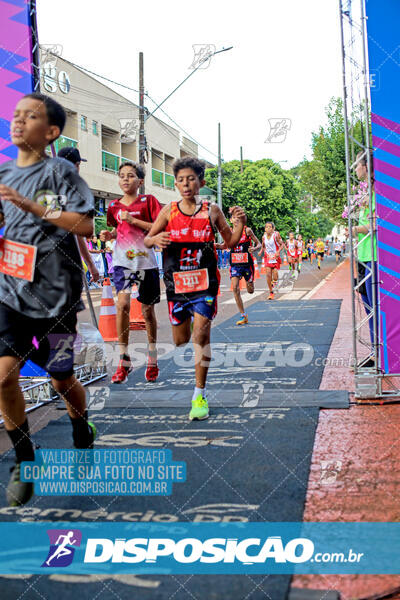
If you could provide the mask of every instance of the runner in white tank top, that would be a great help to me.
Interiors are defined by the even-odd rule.
[[[292,272],[292,276],[296,275],[294,273],[297,263],[298,265],[298,255],[297,253],[298,249],[298,245],[293,232],[289,232],[289,237],[286,242],[286,247],[288,260],[289,268]]]
[[[302,264],[304,247],[304,242],[301,234],[297,234],[297,246],[298,244],[297,252],[298,260],[297,269],[300,274]]]
[[[268,299],[270,300],[274,299],[274,294],[273,289],[278,280],[278,274],[281,264],[280,250],[284,248],[283,242],[279,233],[275,231],[275,226],[273,222],[267,222],[265,226],[265,233],[262,239],[262,247],[259,254],[264,253],[264,258],[265,262],[267,283],[270,293]]]

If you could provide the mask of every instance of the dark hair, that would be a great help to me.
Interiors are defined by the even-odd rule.
[[[135,171],[136,174],[139,179],[144,179],[145,177],[145,171],[144,167],[140,164],[135,162],[127,161],[126,161],[119,166],[118,172],[120,173],[120,172],[123,167],[132,167]]]
[[[356,160],[360,162],[363,166],[368,167],[367,150],[358,152],[356,156]],[[371,171],[371,181],[374,182],[374,164],[373,149],[370,149],[369,152]]]
[[[200,181],[204,179],[205,170],[206,166],[205,162],[199,159],[192,157],[187,157],[181,158],[174,161],[173,166],[173,171],[175,178],[176,178],[179,171],[183,169],[188,168],[192,169],[196,174]]]
[[[64,108],[57,102],[52,98],[48,96],[37,92],[25,95],[24,98],[29,98],[40,101],[45,105],[49,125],[55,126],[59,127],[60,131],[60,136],[64,128],[66,120],[66,114]],[[52,141],[56,140],[58,136],[52,140]]]

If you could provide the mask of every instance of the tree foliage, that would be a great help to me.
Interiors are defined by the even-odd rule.
[[[345,154],[345,126],[343,111],[343,101],[339,98],[332,98],[326,109],[327,125],[320,127],[318,132],[312,134],[312,145],[313,157],[311,161],[304,161],[298,165],[298,170],[303,187],[313,196],[314,204],[319,206],[324,213],[336,222],[340,222],[341,213],[346,202],[346,177]],[[351,116],[352,122],[355,123],[353,134],[356,139],[362,140],[362,123],[359,117],[360,113],[358,109],[356,114]]]
[[[228,216],[228,209],[235,204],[242,206],[246,211],[248,224],[259,238],[263,233],[266,220],[270,220],[274,222],[278,231],[285,234],[292,230],[296,230],[299,207],[299,197],[300,187],[291,173],[282,169],[279,164],[275,163],[269,158],[256,161],[244,161],[243,174],[240,173],[240,162],[235,160],[223,164],[222,190],[223,206],[224,213]],[[217,189],[217,167],[206,170],[206,185],[213,189]]]

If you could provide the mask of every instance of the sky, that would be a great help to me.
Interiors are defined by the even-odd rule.
[[[185,0],[153,0],[147,3],[131,0],[37,0],[39,40],[41,44],[57,44],[61,46],[63,58],[133,88],[138,89],[138,53],[143,51],[145,89],[152,98],[160,102],[193,70],[192,65],[195,58],[194,45],[219,49],[233,46],[232,50],[213,56],[206,68],[200,68],[162,107],[167,113],[210,152],[200,148],[199,155],[216,162],[218,121],[221,125],[222,155],[225,161],[239,159],[242,145],[244,158],[252,160],[271,158],[287,168],[298,164],[304,157],[311,158],[311,134],[325,122],[325,109],[332,96],[342,96],[341,56],[338,0],[202,0],[196,3]],[[113,88],[137,103],[138,95]],[[156,106],[147,100],[146,106],[151,110]],[[158,113],[159,117],[168,122],[164,114]]]

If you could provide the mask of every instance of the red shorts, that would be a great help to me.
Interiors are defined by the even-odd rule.
[[[275,269],[279,270],[281,266],[281,260],[280,258],[275,261],[277,262],[269,262],[268,259],[268,255],[265,255],[265,267],[268,268]]]
[[[298,259],[298,255],[296,251],[294,254],[292,254],[289,252],[287,253],[288,259],[289,260],[296,260]]]

